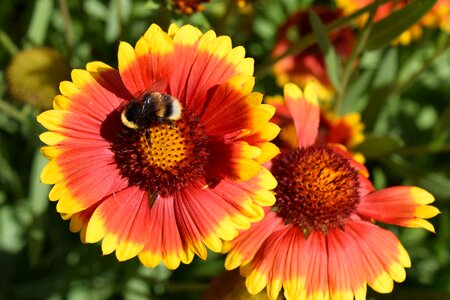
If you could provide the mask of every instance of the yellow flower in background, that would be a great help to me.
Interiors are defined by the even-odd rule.
[[[374,224],[375,221],[407,227],[422,228],[434,232],[434,226],[426,220],[439,214],[438,208],[428,205],[434,201],[434,196],[421,188],[409,186],[396,186],[376,191],[369,180],[367,169],[352,158],[351,154],[342,145],[330,143],[315,144],[319,133],[320,112],[315,89],[312,84],[306,86],[304,93],[294,84],[286,84],[284,90],[284,97],[293,120],[297,137],[297,147],[289,151],[283,151],[269,163],[271,171],[279,183],[274,191],[277,199],[272,209],[266,208],[266,215],[262,221],[252,225],[249,230],[241,232],[237,238],[224,244],[223,253],[229,252],[224,265],[230,270],[240,267],[241,274],[246,277],[246,287],[251,294],[259,294],[266,286],[269,299],[277,299],[282,289],[286,299],[365,299],[368,285],[377,292],[388,293],[392,291],[395,282],[403,282],[406,276],[405,268],[410,267],[411,262],[408,254],[398,239],[392,232]]]
[[[437,28],[450,33],[450,0],[438,0],[431,10],[426,13],[419,22],[415,24],[403,33],[392,42],[395,44],[409,45],[412,41],[421,39],[423,28]],[[408,4],[411,0],[392,0],[394,1],[389,1],[379,6],[375,15],[374,20],[376,22],[389,16],[389,14],[403,7]],[[344,10],[345,14],[348,15],[361,8],[375,2],[372,0],[337,0],[337,5]],[[367,13],[359,20],[358,24],[362,26],[367,18]]]
[[[253,59],[246,58],[244,47],[233,47],[229,36],[217,36],[212,30],[205,33],[190,25],[179,27],[171,25],[167,34],[156,25],[152,25],[138,41],[134,47],[124,41],[120,43],[118,54],[118,70],[100,62],[88,63],[85,70],[72,70],[72,81],[62,82],[60,86],[61,95],[54,97],[54,108],[39,115],[37,120],[49,130],[39,137],[47,145],[41,151],[50,161],[43,170],[41,176],[42,182],[54,185],[49,195],[50,200],[57,201],[57,211],[66,219],[71,219],[70,228],[73,232],[81,231],[81,241],[87,243],[102,242],[103,255],[115,252],[118,260],[122,261],[137,256],[145,266],[154,267],[162,261],[169,269],[176,269],[181,262],[190,264],[195,254],[205,260],[208,249],[218,252],[222,249],[222,241],[232,239],[242,230],[264,217],[263,206],[271,206],[275,200],[272,190],[276,185],[275,179],[261,164],[273,158],[279,151],[270,141],[279,133],[279,127],[269,121],[275,110],[271,105],[261,104],[262,94],[254,92]]]
[[[70,78],[70,67],[67,61],[65,61],[59,52],[54,49],[42,47],[40,48],[32,48],[20,51],[14,55],[6,71],[6,76],[9,92],[14,99],[27,103],[42,109],[49,109],[52,105],[52,100],[58,93],[57,85],[62,81]]]

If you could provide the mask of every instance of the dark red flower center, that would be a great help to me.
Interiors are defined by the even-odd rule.
[[[280,154],[274,161],[272,167],[272,172],[278,181],[278,185],[275,191],[277,198],[276,207],[278,215],[284,219],[286,223],[292,223],[301,227],[306,233],[315,230],[326,232],[331,228],[342,226],[345,221],[354,210],[359,202],[359,196],[358,191],[359,187],[358,172],[350,166],[349,161],[331,148],[325,145],[317,145]]]
[[[155,121],[147,128],[136,130],[123,127],[121,133],[112,144],[112,149],[115,154],[115,159],[121,170],[121,175],[127,178],[131,185],[136,185],[143,189],[148,191],[150,195],[157,195],[168,196],[204,176],[204,167],[207,162],[208,154],[206,147],[208,139],[203,127],[199,122],[197,117],[185,112],[180,120],[171,122],[161,121]]]

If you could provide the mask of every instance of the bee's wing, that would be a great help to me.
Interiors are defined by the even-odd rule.
[[[155,92],[166,93],[168,86],[168,81],[164,79],[160,79],[153,82],[150,89],[149,90],[153,92]]]

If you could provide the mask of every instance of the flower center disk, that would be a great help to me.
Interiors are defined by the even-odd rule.
[[[329,228],[342,226],[346,220],[355,209],[359,201],[359,183],[357,171],[351,167],[348,160],[328,146],[320,145],[294,150],[280,155],[273,161],[272,172],[279,183],[276,189],[277,200],[276,204],[277,214],[284,219],[286,223],[292,223],[298,225],[307,233],[313,230],[327,232]]]
[[[115,159],[120,168],[121,175],[129,180],[130,185],[136,185],[152,194],[165,196],[170,195],[180,190],[204,175],[204,167],[207,162],[208,154],[206,148],[208,139],[203,128],[196,117],[185,112],[183,118],[175,122],[163,121],[155,121],[147,128],[135,130],[124,127],[122,132],[117,137],[112,145],[112,149],[115,154]]]

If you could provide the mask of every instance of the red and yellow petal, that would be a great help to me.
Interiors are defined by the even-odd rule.
[[[57,207],[59,212],[66,214],[72,214],[87,208],[107,195],[112,187],[118,185],[123,188],[122,183],[113,183],[110,179],[112,174],[119,174],[113,166],[113,154],[108,149],[108,144],[101,135],[101,122],[121,101],[118,95],[125,94],[119,81],[118,73],[106,65],[98,63],[90,63],[89,71],[75,70],[72,74],[73,82],[63,82],[60,87],[62,95],[56,97],[54,102],[57,109],[45,112],[38,116],[38,121],[51,131],[41,135],[41,140],[49,145],[43,149],[47,157],[52,159],[44,169],[41,175],[41,181],[55,185],[50,196],[51,200],[60,200]],[[90,188],[91,183],[84,180],[85,176],[91,178],[97,184],[108,183],[102,191],[95,191]],[[99,157],[94,162],[91,157]],[[86,162],[81,164],[79,160]],[[97,173],[97,177],[91,175]]]
[[[267,294],[270,299],[277,299],[282,287],[284,290],[284,294],[287,299],[328,299],[329,295],[328,285],[327,260],[327,248],[325,235],[321,233],[312,233],[306,241],[303,231],[299,228],[291,225],[278,225],[276,230],[271,230],[271,234],[264,238],[263,242],[254,253],[251,261],[241,267],[241,273],[246,277],[246,283],[248,291],[253,294],[259,293],[263,288],[267,286]],[[246,234],[246,242],[255,238]],[[237,256],[233,248],[229,255]]]
[[[245,85],[250,81],[253,86],[253,78],[240,76],[231,79],[209,90],[208,100],[207,103],[203,102],[198,103],[196,109],[201,118],[202,123],[204,124],[208,134],[212,136],[227,135],[238,130],[247,129],[251,130],[259,124],[255,121],[265,122],[269,121],[263,119],[264,115],[258,111],[261,116],[257,115],[254,109],[261,109],[262,96],[258,93],[250,93]],[[243,88],[239,89],[236,85],[235,81],[241,82]],[[225,101],[222,99],[228,99]]]
[[[114,193],[102,201],[90,218],[86,230],[86,242],[91,243],[96,243],[102,239],[102,248],[103,254],[111,254],[114,250],[119,261],[127,260],[139,254],[144,247],[146,236],[148,232],[148,223],[147,221],[150,216],[150,209],[148,205],[147,193],[135,187],[130,187],[121,191]]]
[[[380,293],[388,293],[392,291],[393,287],[393,281],[400,282],[404,281],[406,276],[405,269],[411,266],[411,262],[408,254],[396,237],[393,233],[368,222],[355,220],[347,222],[348,233],[354,238],[359,248],[359,252],[364,262],[364,271],[366,280],[371,288]]]
[[[328,299],[329,295],[329,291],[328,286],[329,282],[328,265],[328,258],[326,238],[321,232],[312,232],[306,241],[305,250],[305,258],[308,262],[307,266],[305,266],[306,272],[305,276],[306,282],[305,290],[307,291],[307,297],[314,299]],[[303,274],[302,270],[299,274]]]
[[[122,82],[118,72],[107,65],[99,62],[92,62],[87,65],[87,70],[83,70],[77,69],[72,71],[72,82],[67,81],[60,83],[60,90],[62,95],[55,97],[54,105],[61,109],[78,113],[91,118],[97,122],[103,121],[109,113],[122,103],[124,97],[131,97],[127,91]]]
[[[66,144],[53,147],[62,149],[60,155],[52,159],[43,170],[41,174],[41,180],[45,183],[55,184],[49,195],[50,200],[58,200],[57,209],[60,213],[72,214],[87,208],[114,192],[125,188],[128,184],[125,180],[121,178],[118,168],[115,166],[113,157],[109,152],[107,143],[99,143],[98,147],[94,147],[95,143],[91,143],[92,148],[85,145],[81,148],[77,149],[68,145],[69,141]],[[102,189],[92,189],[92,186],[102,185]],[[97,157],[93,161],[92,157]]]
[[[180,262],[189,263],[193,260],[194,253],[183,244],[183,239],[179,230],[175,213],[175,205],[173,197],[158,197],[153,204],[150,216],[147,221],[149,233],[145,236],[146,240],[145,245],[139,256],[140,261],[147,267],[154,267],[162,261],[169,269],[175,269],[179,266]]]
[[[175,210],[177,218],[177,222],[181,232],[182,236],[187,237],[185,241],[185,246],[189,248],[202,259],[206,259],[208,248],[215,252],[220,252],[222,248],[222,240],[230,240],[236,236],[237,232],[233,225],[229,215],[220,203],[221,199],[209,192],[209,189],[203,191],[199,187],[195,188],[188,188],[182,191],[175,200]]]
[[[212,31],[208,32],[203,35],[199,30],[189,25],[171,31],[173,32],[174,50],[174,60],[181,62],[177,65],[177,69],[172,75],[169,82],[171,94],[181,100],[186,107],[195,112],[198,111],[196,105],[199,103],[204,103],[210,88],[222,83],[237,75],[244,75],[251,76],[253,73],[253,60],[249,58],[245,58],[245,52],[242,47],[232,48],[230,39],[224,36],[216,37]]]
[[[386,293],[391,291],[393,287],[393,282],[402,282],[406,277],[405,268],[410,267],[411,263],[407,253],[394,234],[369,222],[358,220],[349,220],[343,228],[334,228],[325,234],[317,231],[311,232],[306,239],[304,233],[299,227],[291,225],[284,225],[282,220],[273,212],[269,212],[262,222],[253,225],[250,230],[243,232],[234,240],[224,245],[224,252],[229,252],[225,262],[226,269],[233,269],[241,265],[241,274],[246,277],[246,285],[249,292],[253,294],[258,293],[267,286],[267,293],[270,299],[277,299],[283,286],[285,299],[353,299],[362,300],[366,298],[367,283],[377,292]]]
[[[98,205],[94,205],[85,210],[79,212],[72,215],[62,215],[63,219],[68,220],[66,219],[70,219],[70,231],[75,233],[76,232],[80,232],[80,238],[83,243],[86,243],[86,234],[87,224],[88,224],[91,217]]]
[[[277,299],[277,294],[275,289],[271,288],[274,284],[278,286],[278,281],[281,279],[286,299],[305,299],[307,295],[306,283],[306,270],[308,262],[308,258],[305,256],[306,240],[302,231],[298,228],[292,227],[291,232],[292,238],[290,244],[284,249],[279,250],[287,253],[285,264],[285,273],[284,278],[272,278],[272,282],[269,283],[268,288],[268,294],[271,299]]]
[[[110,113],[123,102],[123,97],[130,97],[124,88],[117,71],[104,64],[96,63],[89,63],[88,68],[92,71],[74,70],[72,73],[73,82],[62,82],[60,88],[62,95],[55,96],[54,105],[56,110],[47,111],[38,116],[38,121],[48,129],[52,131],[60,133],[66,136],[91,139],[102,140],[100,134],[101,124]]]
[[[283,225],[282,220],[276,216],[276,214],[268,209],[266,209],[266,217],[261,221],[252,225],[250,229],[241,233],[238,237],[228,242],[224,242],[222,252],[225,253],[229,252],[225,261],[225,269],[231,270],[249,263],[254,257],[258,250],[264,242],[275,230],[280,229]]]
[[[264,242],[259,249],[251,263],[242,269],[240,273],[246,276],[246,284],[248,291],[252,294],[257,294],[263,290],[267,285],[269,297],[278,293],[281,289],[281,285],[285,271],[287,255],[288,254],[285,250],[291,239],[290,226],[284,226],[276,230],[276,234],[271,234]]]
[[[394,224],[407,227],[422,228],[435,232],[432,224],[424,219],[432,218],[440,213],[437,208],[428,204],[434,202],[434,197],[429,192],[417,187],[401,186],[397,186],[370,193],[362,198],[357,210],[359,215],[374,219],[385,223]]]
[[[243,98],[241,94],[230,88],[221,89],[220,85],[217,92],[217,98],[221,99],[225,96],[231,100],[227,103],[218,103],[215,105],[212,101],[205,112],[203,113],[205,125],[212,139],[209,145],[210,156],[209,157],[210,162],[209,166],[215,166],[206,172],[218,178],[227,177],[234,180],[247,180],[255,176],[261,169],[261,163],[269,160],[279,153],[278,147],[267,141],[273,139],[278,133],[279,127],[268,121],[274,113],[273,107],[265,104],[259,104],[262,98],[255,93],[252,93]],[[237,97],[231,96],[233,92]]]
[[[135,49],[129,44],[125,42],[120,42],[118,56],[120,76],[123,82],[132,95],[136,97],[147,90],[151,90],[156,82],[164,81],[163,89],[168,84],[167,79],[171,77],[173,70],[173,56],[174,48],[173,41],[167,33],[163,32],[158,25],[152,24],[141,39],[136,43]],[[160,92],[167,92],[164,90],[157,90]]]
[[[330,299],[353,299],[353,295],[358,300],[366,298],[366,290],[367,290],[364,270],[365,262],[362,256],[359,252],[357,241],[349,234],[345,230],[337,229],[333,229],[327,235],[329,279],[330,295]]]
[[[295,125],[297,136],[297,140],[299,148],[306,147],[313,145],[316,139],[318,132],[320,116],[320,111],[316,95],[313,84],[308,84],[303,93],[295,84],[286,84],[284,88],[284,94],[286,102],[293,119]]]
[[[214,188],[208,188],[202,187],[203,196],[199,195],[201,197],[208,197],[211,205],[214,205],[218,215],[223,214],[223,217],[217,218],[217,222],[221,220],[226,222],[224,225],[230,226],[226,235],[221,236],[222,239],[228,241],[234,238],[237,234],[237,230],[248,229],[251,223],[259,221],[264,217],[264,211],[260,204],[255,202],[253,194],[246,191],[246,186],[226,179],[219,181]]]
[[[103,87],[103,93],[105,93],[103,100],[109,109],[114,108],[124,100],[122,99],[131,99],[132,96],[127,88],[124,84],[120,75],[119,71],[104,63],[99,61],[94,61],[86,64],[86,69],[99,85]]]
[[[172,229],[172,233],[166,233],[147,241],[145,248],[139,256],[144,265],[152,267],[162,260],[167,267],[172,269],[178,267],[180,262],[189,263],[195,254],[206,260],[207,248],[218,253],[222,248],[222,241],[229,241],[237,236],[237,229],[246,229],[250,227],[250,223],[261,219],[264,214],[260,206],[255,204],[251,194],[246,191],[247,186],[243,186],[223,180],[213,189],[198,186],[182,190],[174,198],[166,199],[160,197],[155,201],[150,218],[154,217],[151,232],[159,232]],[[261,182],[254,180],[253,184],[269,184],[266,182]],[[255,198],[267,195],[260,191],[260,195],[255,195]],[[258,180],[266,180],[263,173]],[[174,232],[175,225],[179,233]],[[163,205],[162,201],[170,202]],[[168,240],[167,236],[172,236]]]
[[[248,194],[256,205],[265,206],[272,206],[275,202],[275,196],[272,191],[277,185],[277,181],[270,172],[265,168],[263,166],[257,175],[251,179],[246,181],[232,182],[230,180],[230,184],[240,188]]]
[[[358,175],[360,187],[359,185],[359,197],[362,198],[369,194],[370,193],[371,193],[376,190],[375,189],[371,181],[364,175],[360,173]]]
[[[245,142],[234,143],[230,144],[225,144],[220,141],[216,142],[210,142],[208,149],[210,154],[208,159],[209,163],[205,169],[207,174],[211,174],[212,178],[227,178],[233,180],[248,180],[255,176],[260,171],[262,167],[255,159],[261,154],[261,149],[257,147],[252,146]]]

